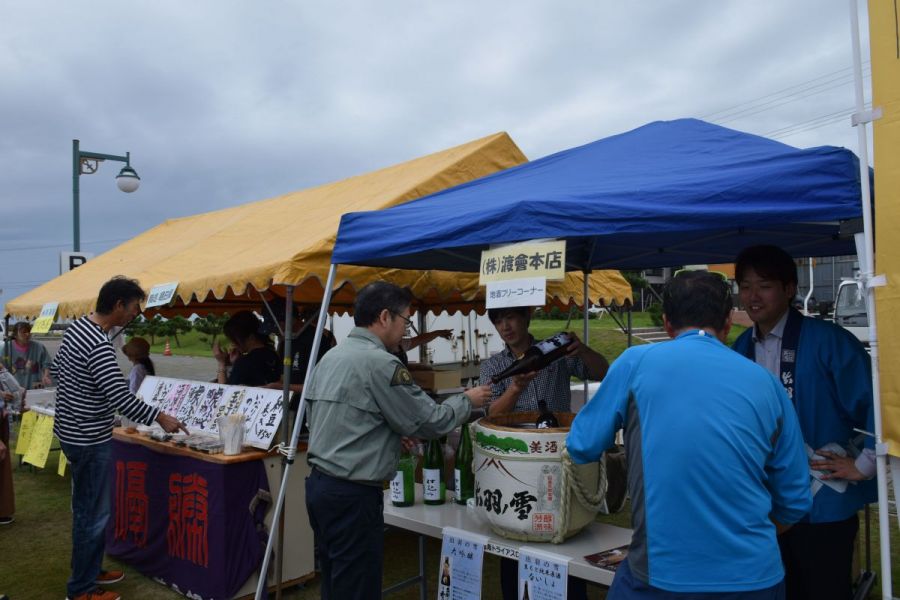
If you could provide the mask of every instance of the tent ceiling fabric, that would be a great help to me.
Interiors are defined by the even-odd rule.
[[[338,271],[338,283],[330,302],[331,313],[351,313],[356,293],[363,285],[380,278],[411,289],[416,300],[415,307],[428,309],[438,313],[445,309],[450,313],[473,310],[480,313],[484,312],[485,288],[478,285],[478,275],[469,273],[455,273],[431,271],[382,269],[355,267],[340,267]],[[283,296],[285,288],[279,287],[262,294],[252,290],[240,297],[229,292],[223,299],[210,302],[195,302],[186,306],[178,303],[159,312],[165,316],[233,312],[244,309],[261,311],[262,297]],[[618,270],[604,270],[590,273],[588,298],[595,304],[622,305],[631,301],[631,287]],[[548,281],[547,306],[566,308],[583,306],[583,275],[578,272],[567,273],[565,281]],[[307,306],[319,306],[324,295],[323,282],[316,277],[310,277],[294,289],[294,302]]]
[[[380,210],[526,162],[524,155],[506,133],[498,133],[462,145],[349,179],[269,199],[188,217],[169,220],[6,304],[6,313],[19,318],[35,317],[46,302],[59,302],[59,318],[71,318],[92,312],[100,286],[111,277],[120,274],[139,280],[145,290],[166,282],[179,281],[175,306],[163,312],[182,314],[231,311],[259,305],[261,292],[285,283],[298,286],[297,301],[311,304],[320,303],[340,216],[347,211]],[[342,272],[336,287],[346,284],[339,300],[348,304],[353,291],[368,281],[386,277],[380,270],[348,268]],[[431,278],[437,295],[452,304],[454,293],[467,302],[474,298],[470,283],[459,284],[456,277],[448,274]],[[608,303],[631,293],[619,275],[605,279],[613,288],[596,293]]]
[[[573,271],[588,268],[641,269],[674,265],[731,262],[742,247],[757,243],[778,243],[795,256],[824,256],[854,253],[852,238],[839,236],[841,221],[861,217],[858,159],[848,150],[831,146],[800,150],[782,143],[692,119],[665,122],[657,122],[484,177],[389,210],[346,214],[342,218],[332,263],[404,268],[463,269],[477,272],[480,252],[492,244],[547,238],[567,239],[567,267]],[[459,218],[448,218],[449,206]]]

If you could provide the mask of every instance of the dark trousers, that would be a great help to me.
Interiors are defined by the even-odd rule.
[[[71,598],[94,589],[96,579],[100,573],[105,550],[105,529],[111,513],[111,440],[99,444],[82,446],[59,442],[71,468],[72,480],[72,512],[73,516],[72,539],[71,577],[67,584],[67,595]]]
[[[518,561],[501,557],[500,574],[501,591],[504,600],[518,600]],[[567,600],[586,600],[587,596],[586,581],[569,575],[567,582]]]
[[[778,537],[779,545],[786,575],[787,600],[848,600],[851,596],[852,575],[851,571],[854,543],[859,526],[858,515],[842,521],[823,523],[798,523]]]
[[[785,586],[783,580],[771,587],[758,590],[731,592],[672,592],[651,586],[634,577],[626,560],[619,564],[613,583],[607,596],[607,600],[785,600]]]
[[[306,502],[309,519],[315,538],[315,543],[321,571],[321,599],[328,600],[380,599],[382,587],[383,547],[383,494],[380,488],[331,477],[314,468],[306,481]]]

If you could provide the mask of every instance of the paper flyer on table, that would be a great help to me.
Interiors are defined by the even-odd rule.
[[[476,600],[481,597],[483,557],[488,537],[446,526],[443,530],[441,555],[439,563],[438,584],[438,600]]]
[[[567,586],[569,558],[531,547],[524,546],[519,549],[519,577],[518,598],[524,598],[526,593],[529,600],[565,600],[567,596]]]

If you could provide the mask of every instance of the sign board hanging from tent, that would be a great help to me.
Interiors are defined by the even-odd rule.
[[[479,285],[485,285],[490,282],[536,277],[543,277],[549,280],[561,280],[565,278],[566,241],[556,241],[526,242],[495,247],[488,250],[482,251],[479,270],[480,274]]]
[[[31,329],[32,333],[48,333],[54,321],[58,306],[58,302],[50,302],[43,305],[40,315],[35,321]]]

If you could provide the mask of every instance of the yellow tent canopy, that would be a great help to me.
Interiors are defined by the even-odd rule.
[[[37,315],[45,302],[59,302],[58,318],[74,318],[92,311],[98,290],[107,279],[118,274],[137,279],[147,292],[157,284],[179,281],[175,302],[160,313],[169,314],[224,312],[260,306],[262,292],[284,296],[286,284],[295,286],[294,298],[298,303],[319,304],[341,215],[346,212],[385,209],[528,161],[507,134],[502,132],[397,165],[322,186],[217,211],[167,221],[6,304],[6,313],[23,319]],[[483,303],[483,289],[478,287],[477,275],[431,271],[421,272],[346,266],[338,270],[332,307],[337,310],[351,306],[356,290],[372,280],[385,279],[411,288],[421,306],[451,310],[476,308]],[[608,304],[630,302],[631,288],[617,271],[600,271],[590,276],[590,300]],[[566,306],[583,298],[582,275],[570,274],[566,280],[547,287],[554,304]]]

